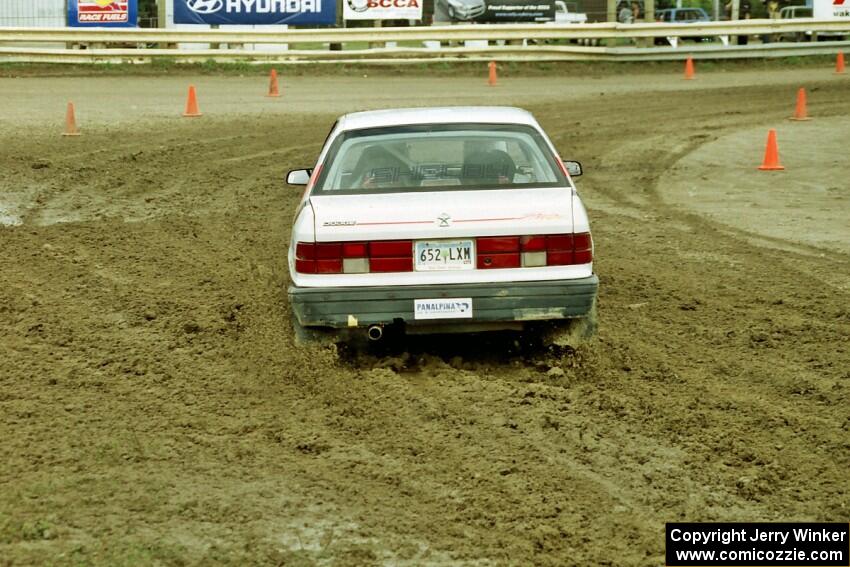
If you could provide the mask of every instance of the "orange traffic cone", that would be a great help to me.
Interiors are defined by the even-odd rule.
[[[276,70],[272,69],[270,73],[270,77],[269,90],[267,97],[281,97],[278,83],[278,78]]]
[[[202,116],[201,112],[200,112],[197,100],[196,91],[194,86],[189,86],[188,96],[187,101],[185,112],[183,114],[184,117],[198,117]]]
[[[66,136],[81,136],[79,131],[76,123],[75,112],[75,108],[73,102],[68,102],[67,107],[66,113],[66,117],[65,132],[61,135]]]
[[[770,129],[768,135],[763,164],[757,169],[762,170],[782,170],[786,169],[779,162],[778,148],[775,129]]]
[[[836,58],[836,63],[835,74],[845,74],[845,68],[844,53],[839,51]]]
[[[693,61],[691,57],[688,57],[686,61],[685,68],[685,74],[684,79],[691,80],[695,78],[695,71]]]
[[[797,95],[796,109],[794,116],[789,119],[797,121],[806,121],[810,120],[807,114],[806,93],[804,88],[799,88]]]
[[[497,86],[497,72],[496,65],[495,61],[491,61],[488,66],[489,68],[488,86]]]

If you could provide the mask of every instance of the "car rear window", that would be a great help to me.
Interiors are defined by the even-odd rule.
[[[567,180],[543,138],[533,127],[517,125],[450,124],[446,125],[421,125],[386,127],[348,131],[336,138],[330,148],[313,190],[313,194],[363,194],[424,191],[542,187],[563,186]]]
[[[677,20],[698,20],[703,18],[704,14],[698,10],[682,10],[677,13]]]
[[[785,7],[780,12],[781,17],[786,18],[799,18],[812,17],[812,8],[790,7]]]

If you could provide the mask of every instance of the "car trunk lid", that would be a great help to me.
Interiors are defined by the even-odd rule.
[[[359,195],[319,195],[311,197],[310,201],[315,213],[315,233],[317,242],[377,240],[452,238],[456,237],[562,233],[573,231],[571,188],[549,188],[449,191],[394,193]]]

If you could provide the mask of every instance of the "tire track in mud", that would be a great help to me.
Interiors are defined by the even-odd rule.
[[[550,350],[521,335],[486,339],[419,339],[370,354],[296,348],[288,321],[285,254],[292,212],[302,192],[281,186],[287,168],[310,164],[334,117],[283,117],[273,125],[244,117],[151,132],[124,131],[144,146],[169,148],[146,161],[110,158],[110,172],[127,180],[121,187],[89,182],[91,171],[60,178],[69,203],[82,202],[83,220],[0,232],[7,260],[0,274],[0,348],[7,363],[0,377],[0,434],[10,440],[0,467],[0,510],[9,522],[0,525],[0,554],[35,563],[59,553],[103,563],[137,552],[164,562],[415,564],[643,565],[662,562],[661,524],[671,520],[837,519],[849,509],[846,470],[850,463],[848,398],[850,317],[844,299],[790,281],[776,250],[755,247],[745,238],[663,204],[654,191],[658,178],[698,141],[766,118],[763,109],[783,98],[768,86],[724,92],[704,91],[698,113],[688,109],[695,93],[665,93],[635,111],[633,96],[583,98],[566,114],[562,104],[530,107],[564,152],[588,163],[580,188],[591,209],[601,284],[599,338],[577,350]],[[305,144],[286,155],[290,163],[261,159],[282,133]],[[16,157],[60,152],[62,142],[38,138],[20,144]],[[43,183],[46,172],[1,156],[21,183]],[[715,120],[730,94],[761,101],[740,103],[734,114]],[[239,153],[252,159],[228,161],[234,131],[247,132]],[[43,526],[55,536],[31,543],[33,525]],[[174,143],[190,131],[213,143]],[[660,111],[673,108],[673,124],[657,123]],[[167,167],[168,183],[145,181]],[[91,136],[97,144],[113,140],[105,134]]]
[[[679,255],[684,249],[695,251],[709,249],[727,249],[729,257],[747,257],[746,263],[739,262],[740,269],[750,270],[749,265],[753,263],[752,244],[741,240],[737,235],[725,235],[721,238],[722,229],[694,215],[684,214],[661,203],[655,192],[655,185],[662,172],[672,166],[698,144],[690,143],[674,132],[668,132],[664,134],[669,142],[660,147],[648,144],[657,155],[645,157],[639,153],[624,151],[620,145],[611,142],[603,155],[600,161],[604,161],[607,156],[618,156],[625,164],[626,168],[620,168],[612,175],[603,171],[601,175],[591,174],[594,182],[592,187],[583,192],[591,207],[591,218],[594,218],[593,209],[596,192],[600,193],[626,209],[621,213],[612,212],[606,207],[606,216],[601,220],[598,216],[593,224],[601,252],[598,271],[602,274],[603,296],[599,313],[605,314],[606,296],[605,289],[610,290],[613,278],[605,276],[611,265],[606,259],[606,254],[611,251],[606,249],[606,232],[604,228],[600,231],[600,225],[609,220],[609,214],[620,215],[625,213],[627,222],[613,224],[629,224],[634,225],[637,220],[641,226],[636,230],[629,231],[628,236],[641,240],[641,232],[647,233],[644,238],[659,238],[665,245],[668,238],[674,238],[682,243],[674,246],[662,246],[665,252]],[[763,271],[775,273],[781,277],[763,281],[770,281],[772,286],[783,288],[781,292],[777,289],[775,291],[793,297],[798,290],[792,285],[775,285],[784,280],[782,269],[777,270],[775,265],[770,265],[776,260],[769,257],[775,255],[775,251],[766,251],[766,257],[755,261]],[[786,397],[783,392],[774,392],[774,400],[753,409],[756,415],[760,413],[769,414],[779,408],[783,411],[790,411],[796,413],[792,404],[778,403],[775,399]],[[639,334],[626,332],[621,338],[622,342],[621,348],[627,352],[629,357],[635,356],[636,345],[647,347],[649,345],[641,345],[643,337]],[[610,140],[617,140],[618,136],[613,135],[613,132],[621,133],[629,130],[629,126],[613,120],[611,131],[594,132],[591,138],[593,143],[603,139],[608,135]],[[699,298],[681,304],[681,308],[687,312],[696,311],[706,308],[713,309],[713,305]],[[753,478],[742,476],[732,486],[745,494],[752,486]],[[804,376],[812,372],[806,372],[805,365],[791,364],[791,360],[785,360],[781,363],[789,364],[789,375],[798,372]],[[651,295],[641,295],[630,299],[634,302],[624,306],[628,308],[635,307],[636,312],[647,303],[636,300],[650,299]],[[799,413],[815,423],[815,428],[825,424],[814,417],[817,411],[809,409]],[[718,276],[729,271],[719,267],[714,272],[703,274],[707,281],[719,281]],[[695,350],[687,348],[683,345],[676,344],[682,351],[678,357],[671,352],[672,360],[682,359],[685,352]],[[661,269],[661,273],[672,275],[677,283],[683,280],[675,270]],[[842,310],[838,308],[824,313],[827,318],[834,316],[842,317]],[[834,334],[827,333],[831,341],[841,341],[840,325]],[[685,124],[699,132],[701,128],[692,121],[683,119],[680,124]],[[731,370],[740,373],[740,368],[718,365],[725,375]],[[833,267],[842,269],[846,272],[848,266],[839,259],[833,263]],[[666,287],[656,279],[652,286],[656,288],[656,296]],[[768,361],[762,371],[767,376],[771,375],[770,365],[779,361]],[[659,265],[651,267],[647,262],[645,273],[649,274],[660,269]],[[657,105],[666,109],[676,106],[666,101]],[[721,376],[720,380],[714,379],[718,386],[728,381],[727,377]],[[767,382],[768,392],[777,388],[775,383]],[[691,293],[697,292],[692,286],[682,285],[681,292],[691,287]],[[643,356],[651,354],[654,348],[650,347],[645,349]],[[836,435],[841,435],[841,429],[825,428],[827,430],[832,429]],[[588,115],[589,111],[577,110],[577,115]],[[674,228],[676,223],[681,223],[687,230]],[[625,257],[617,257],[625,265],[629,264]],[[670,263],[670,258],[663,257],[662,261],[665,265]],[[735,274],[738,278],[745,281],[753,279]],[[670,120],[676,125],[677,118],[674,114]],[[701,341],[707,351],[713,348]],[[581,160],[580,151],[572,155]],[[574,132],[571,139],[582,138]],[[600,144],[595,143],[593,148],[599,151]],[[764,282],[752,289],[764,288]],[[639,321],[636,326],[645,325],[646,321]],[[686,407],[693,408],[700,407],[689,403]],[[714,242],[719,241],[725,244],[718,247]],[[616,106],[608,111],[613,113],[618,110]],[[728,396],[732,391],[725,391],[721,395]],[[661,112],[661,108],[648,110],[650,114],[655,110]],[[635,195],[626,195],[626,191],[638,193]],[[628,104],[628,100],[621,100],[624,107]],[[641,211],[637,216],[629,210]],[[642,253],[647,253],[649,249],[642,247]],[[815,297],[813,303],[820,303],[819,298]],[[754,340],[760,340],[765,337],[758,335]],[[594,168],[588,167],[588,172],[595,172]],[[834,387],[840,386],[841,382],[834,382]],[[782,299],[773,301],[782,305]],[[841,372],[832,375],[841,378]],[[670,333],[657,333],[660,337]],[[623,321],[619,321],[619,325],[628,324]],[[805,326],[809,323],[798,322],[797,323]],[[846,450],[839,450],[842,454],[846,455]],[[756,484],[764,482],[756,478]],[[711,381],[710,375],[703,377]],[[720,336],[720,346],[724,342]],[[700,387],[690,383],[690,387]],[[647,143],[644,137],[640,142]],[[624,283],[618,279],[615,283]],[[609,317],[615,315],[609,311]],[[764,299],[754,298],[759,302]],[[707,485],[716,484],[708,481]],[[737,486],[739,480],[742,486]],[[659,161],[658,155],[663,156]],[[803,321],[808,317],[802,316]],[[631,313],[628,309],[624,313]],[[745,313],[743,319],[749,315]],[[634,167],[628,166],[635,163]],[[599,238],[600,233],[604,238]],[[684,104],[679,108],[685,108]],[[760,116],[759,121],[764,120]]]
[[[651,164],[634,173],[635,169],[618,169],[611,174],[605,166],[599,171],[592,169],[593,179],[590,194],[591,200],[600,195],[622,207],[618,214],[642,215],[654,220],[663,212],[666,222],[681,222],[680,226],[688,230],[709,233],[714,237],[724,235],[748,247],[760,241],[780,243],[800,254],[794,256],[794,261],[805,261],[804,255],[815,256],[819,263],[830,262],[829,269],[840,270],[846,266],[847,255],[798,242],[792,242],[761,235],[757,235],[709,220],[696,214],[681,210],[664,202],[658,193],[657,185],[662,174],[705,142],[717,137],[716,131],[724,129],[728,131],[769,123],[768,115],[747,113],[746,105],[781,107],[785,100],[780,100],[781,94],[766,86],[757,95],[749,94],[745,97],[758,102],[744,102],[745,110],[725,111],[706,106],[698,116],[683,104],[677,108],[665,100],[656,103],[659,108],[649,108],[648,113],[664,113],[669,122],[666,132],[655,132],[652,139],[641,138],[639,142],[611,143],[598,160],[604,162],[617,160],[616,156],[630,157],[635,164]],[[839,115],[845,111],[840,85],[823,84],[814,86],[813,91],[826,91],[819,94],[818,115],[822,118]],[[739,103],[743,97],[738,91],[717,91],[718,96],[736,96]],[[615,106],[611,111],[626,111],[630,102],[624,97],[619,107]],[[648,155],[642,158],[632,150],[639,146],[650,149],[637,149]],[[728,122],[725,126],[716,124],[718,115]],[[772,116],[785,120],[785,116],[776,111]],[[601,201],[600,205],[608,213],[611,209]],[[614,131],[625,126],[615,122]],[[632,183],[622,183],[624,175]],[[755,89],[743,89],[743,92],[752,93]],[[700,119],[696,125],[688,119]],[[697,133],[680,133],[683,129]],[[613,188],[626,185],[627,190]],[[828,260],[822,257],[828,251]],[[662,124],[656,129],[665,130]],[[557,126],[549,130],[559,131]],[[587,114],[579,110],[576,114]]]
[[[658,184],[665,171],[675,167],[680,161],[705,143],[717,139],[719,130],[728,133],[767,124],[788,118],[776,111],[772,120],[764,115],[747,116],[744,110],[728,111],[705,109],[697,115],[684,105],[680,106],[681,117],[665,103],[660,104],[670,122],[669,131],[653,133],[651,138],[615,146],[602,157],[604,161],[612,160],[614,155],[635,156],[635,163],[651,163],[653,167],[642,169],[640,174],[634,174],[632,188],[641,188],[639,192],[631,194],[610,188],[619,184],[621,175],[631,172],[618,170],[613,177],[603,171],[600,179],[594,179],[593,192],[600,194],[620,205],[629,205],[645,214],[656,215],[663,213],[671,220],[676,219],[692,230],[712,234],[714,238],[730,237],[737,242],[745,241],[747,246],[757,246],[761,243],[770,243],[785,250],[786,254],[776,256],[775,261],[783,262],[788,271],[808,276],[814,271],[818,273],[820,281],[840,292],[850,290],[850,277],[835,277],[835,273],[845,273],[850,255],[808,244],[754,233],[680,209],[664,202],[658,191]],[[819,93],[818,118],[825,119],[846,113],[840,85],[821,84],[809,89]],[[765,97],[776,99],[769,102],[757,96],[758,104],[770,104],[781,109],[784,94],[765,89]],[[697,133],[681,133],[676,125],[685,120],[697,119],[703,122],[694,128]],[[730,92],[723,90],[717,93],[722,96],[735,96]],[[711,176],[703,174],[702,179],[708,183]],[[754,160],[758,159],[759,151],[754,149]],[[718,112],[722,112],[720,125],[717,121]]]
[[[95,132],[87,135],[86,143],[96,148],[109,148],[84,154],[67,154],[67,140],[56,140],[48,144],[49,150],[39,149],[28,154],[25,145],[20,145],[15,154],[6,157],[5,162],[13,166],[8,182],[21,178],[19,185],[26,188],[13,207],[23,222],[41,224],[84,221],[94,217],[120,215],[130,221],[149,220],[152,214],[161,214],[159,204],[175,199],[192,203],[184,209],[194,209],[189,214],[202,213],[207,205],[197,200],[210,193],[212,173],[216,174],[218,183],[232,186],[237,197],[250,199],[250,191],[259,184],[277,185],[281,191],[289,191],[283,186],[284,166],[273,160],[292,155],[312,164],[319,144],[281,147],[268,149],[273,140],[281,138],[265,132],[256,134],[246,128],[245,133],[237,136],[206,136],[200,139],[182,141],[171,132],[158,137],[157,144],[145,140],[144,128],[130,135],[119,136],[116,132]],[[237,161],[252,161],[251,168],[238,175],[234,175],[232,164]],[[84,194],[68,192],[67,188],[79,185],[83,181],[94,184]],[[203,128],[179,126],[178,131],[184,136],[197,136]],[[137,144],[119,146],[115,142],[126,137],[140,138]],[[207,170],[186,174],[202,162]],[[233,142],[238,140],[239,155],[233,156]],[[30,169],[41,174],[34,181]],[[96,156],[103,152],[110,152],[106,158]],[[299,136],[299,129],[293,128],[292,135]],[[82,155],[89,158],[81,162]],[[52,158],[35,157],[46,155]]]

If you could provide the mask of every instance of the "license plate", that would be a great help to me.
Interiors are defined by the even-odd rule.
[[[414,300],[414,318],[418,320],[436,319],[473,318],[472,298],[444,298],[442,299],[424,299]]]
[[[472,240],[458,240],[454,241],[444,240],[436,241],[416,241],[415,246],[415,271],[467,270],[475,269],[475,257],[474,244]]]

